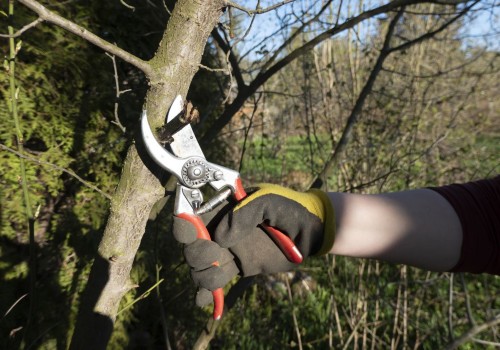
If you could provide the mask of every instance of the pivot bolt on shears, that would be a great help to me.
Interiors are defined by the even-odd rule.
[[[189,222],[195,227],[198,239],[212,240],[210,235],[200,216],[213,210],[231,196],[237,201],[243,200],[247,195],[242,184],[239,172],[207,161],[189,123],[184,123],[179,121],[183,114],[184,108],[183,99],[179,94],[172,104],[167,115],[167,121],[166,128],[174,130],[169,137],[168,144],[172,152],[172,154],[157,141],[150,127],[147,116],[147,111],[143,110],[141,120],[141,130],[146,149],[153,160],[160,166],[174,175],[178,179],[174,209],[174,215]],[[302,255],[292,240],[278,229],[263,223],[261,225],[267,233],[279,247],[288,260],[295,263],[301,263],[303,259]],[[224,306],[224,296],[222,288],[213,291],[214,305],[213,317],[216,321],[221,318]],[[205,202],[200,188],[208,184],[218,193]],[[213,265],[218,266],[217,260]]]

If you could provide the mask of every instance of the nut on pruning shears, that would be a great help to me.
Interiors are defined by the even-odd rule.
[[[157,141],[149,125],[146,111],[144,109],[141,119],[141,132],[147,150],[152,159],[160,166],[174,175],[178,180],[174,210],[174,215],[189,222],[196,228],[197,238],[211,240],[210,235],[200,216],[202,214],[212,210],[231,195],[239,202],[247,196],[240,178],[240,174],[236,171],[207,161],[189,124],[176,131],[169,143],[172,154]],[[285,256],[294,263],[302,262],[302,255],[290,238],[279,230],[262,223],[263,228],[280,248]],[[224,299],[222,288],[213,291],[214,303],[214,319],[220,319],[223,311]],[[181,95],[174,99],[167,116],[167,125],[183,111],[184,105]],[[200,188],[208,183],[218,193],[205,203]],[[218,266],[218,262],[214,262],[213,266]]]

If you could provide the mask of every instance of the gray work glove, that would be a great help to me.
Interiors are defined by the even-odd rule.
[[[237,275],[248,276],[288,271],[297,266],[288,260],[278,247],[259,225],[264,222],[279,229],[293,240],[304,258],[313,255],[320,255],[328,253],[333,245],[335,227],[333,209],[328,196],[322,191],[314,190],[303,193],[276,185],[262,184],[255,192],[236,205],[228,204],[217,212],[203,218],[214,241],[196,239],[196,231],[189,222],[174,217],[174,235],[177,240],[186,244],[183,251],[187,262],[192,268],[192,277],[199,290],[196,297],[197,306],[205,306],[212,302],[212,291],[225,285]],[[213,261],[218,261],[218,266],[213,265]]]

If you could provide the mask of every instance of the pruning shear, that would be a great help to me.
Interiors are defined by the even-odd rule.
[[[179,119],[184,113],[184,103],[182,98],[179,94],[172,104],[167,115],[167,126],[173,126],[174,130],[168,142],[172,153],[162,146],[156,139],[150,127],[147,116],[147,111],[143,110],[141,120],[141,130],[146,149],[153,160],[164,169],[175,175],[178,180],[174,208],[174,215],[189,222],[195,227],[198,239],[211,240],[211,237],[200,215],[211,211],[231,196],[237,201],[243,200],[247,195],[241,181],[240,174],[236,171],[207,161],[189,123],[180,124]],[[302,255],[292,240],[278,229],[262,223],[262,227],[279,247],[288,260],[295,263],[301,263],[303,259]],[[222,288],[212,291],[214,302],[213,318],[218,321],[222,316],[224,305],[224,296]],[[200,188],[208,183],[217,193],[205,203]],[[218,266],[218,262],[214,262],[213,266]]]

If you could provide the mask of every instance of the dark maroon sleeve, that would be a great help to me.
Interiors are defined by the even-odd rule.
[[[430,188],[443,196],[452,205],[460,220],[463,234],[461,256],[457,264],[451,271],[456,272],[486,273],[500,275],[500,175],[494,178],[462,184],[456,184],[440,187]]]

